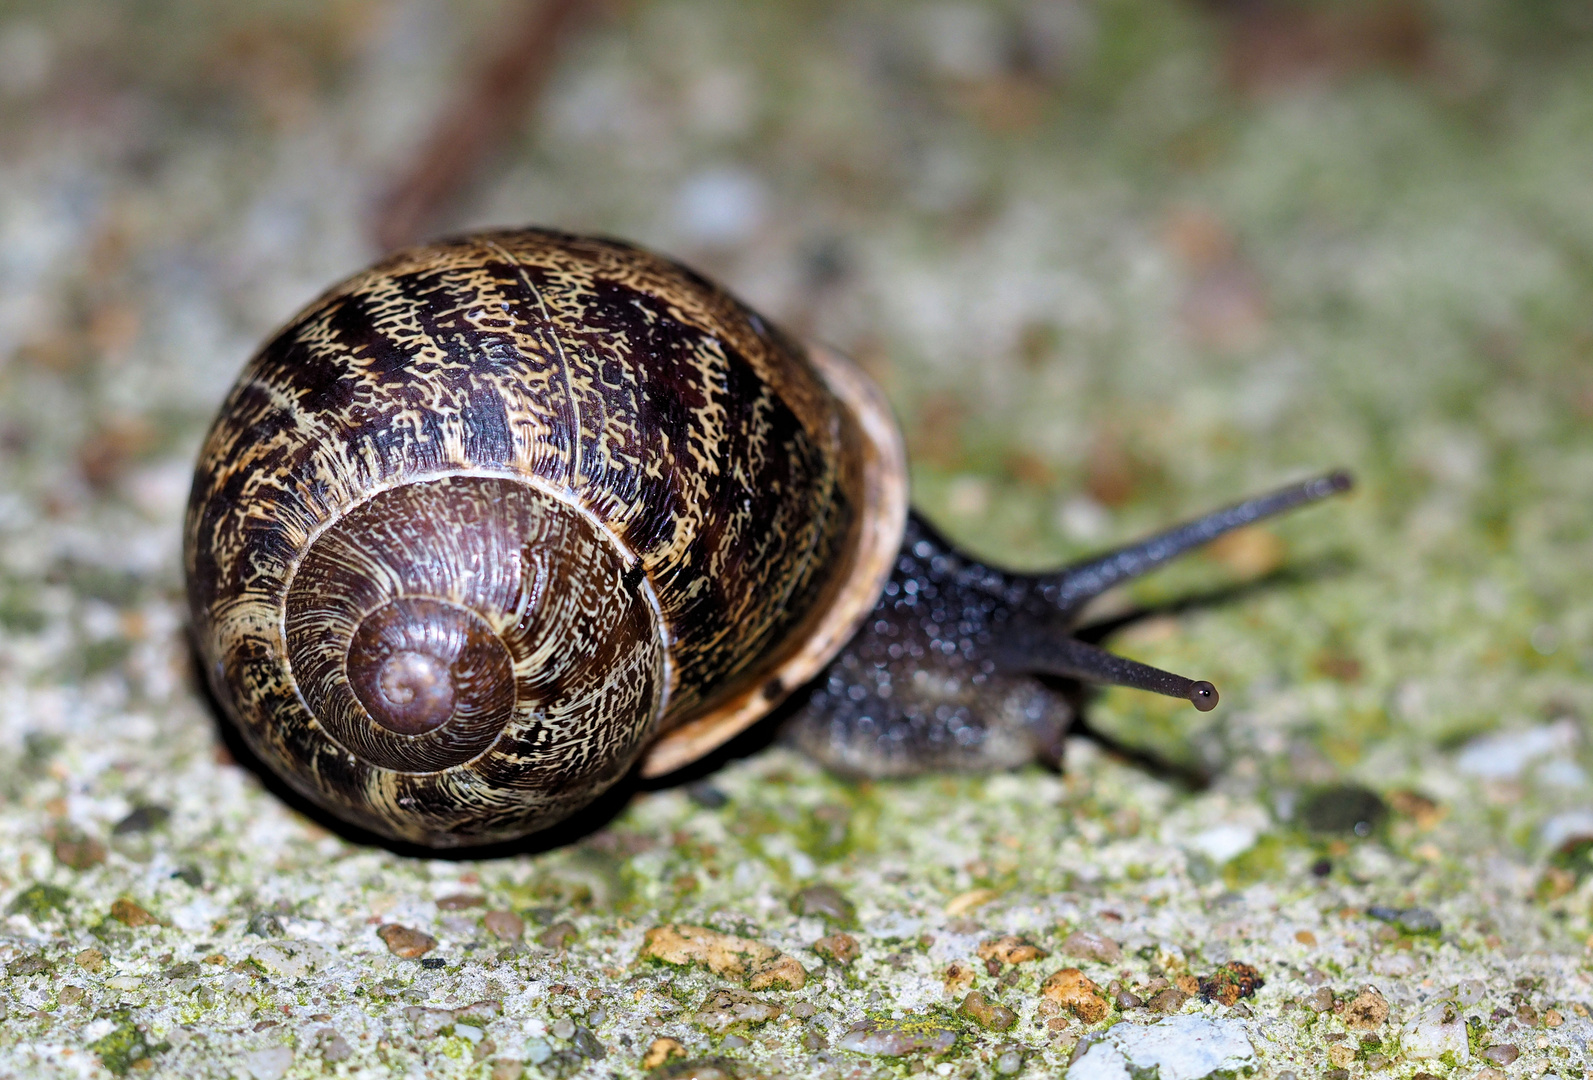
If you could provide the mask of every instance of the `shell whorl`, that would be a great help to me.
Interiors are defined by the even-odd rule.
[[[190,501],[185,551],[196,639],[217,697],[261,758],[312,800],[380,834],[444,846],[521,835],[565,817],[627,772],[649,739],[754,686],[770,686],[769,658],[789,654],[832,600],[864,532],[863,448],[874,445],[802,349],[710,283],[666,260],[623,244],[531,230],[477,235],[404,252],[331,290],[294,319],[250,361],[206,441]]]
[[[494,746],[521,766],[502,782],[532,795],[555,773],[564,786],[588,785],[607,762],[632,756],[662,701],[664,652],[654,602],[644,578],[626,572],[632,562],[587,516],[556,498],[511,479],[464,476],[433,479],[382,491],[335,522],[312,543],[287,589],[283,629],[293,678],[308,709],[330,737],[355,757],[383,770],[429,774],[466,764]]]

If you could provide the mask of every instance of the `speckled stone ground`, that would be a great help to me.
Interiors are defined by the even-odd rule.
[[[641,1076],[1059,1075],[1196,1080],[1213,1068],[1275,1078],[1580,1077],[1589,1065],[1593,663],[1593,29],[1586,4],[1481,0],[1282,6],[1131,0],[820,4],[657,1],[617,7],[572,39],[538,112],[451,224],[537,222],[630,235],[700,264],[794,327],[839,343],[880,377],[908,429],[918,504],[975,551],[1022,566],[1050,565],[1322,466],[1349,465],[1363,481],[1354,497],[1240,536],[1103,604],[1117,649],[1220,685],[1215,713],[1115,690],[1091,702],[1090,721],[1126,751],[1072,741],[1066,771],[846,784],[764,738],[677,786],[626,791],[555,839],[487,859],[440,860],[361,844],[298,812],[234,758],[189,669],[177,561],[180,510],[202,426],[255,341],[320,288],[369,259],[368,211],[500,15],[501,4],[401,0],[13,3],[0,8],[0,980],[0,1075],[637,1077]]]

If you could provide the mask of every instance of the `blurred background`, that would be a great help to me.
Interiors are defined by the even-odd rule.
[[[1051,565],[1328,466],[1351,466],[1363,481],[1355,496],[1240,535],[1137,586],[1105,613],[1206,597],[1131,624],[1114,648],[1222,686],[1224,708],[1206,717],[1152,696],[1110,690],[1094,704],[1097,725],[1217,777],[1203,794],[1097,771],[946,788],[906,783],[869,818],[886,865],[933,858],[913,796],[940,812],[948,789],[975,814],[1055,797],[1093,839],[1158,836],[1201,888],[1298,881],[1323,858],[1351,904],[1378,892],[1456,904],[1452,932],[1576,952],[1589,929],[1587,735],[1593,696],[1593,10],[1584,0],[638,0],[61,0],[0,2],[0,752],[6,756],[5,885],[45,873],[121,888],[112,826],[144,799],[172,810],[168,857],[274,864],[311,889],[322,855],[286,855],[297,819],[231,768],[188,671],[178,539],[193,457],[213,410],[255,345],[294,310],[395,243],[481,225],[533,223],[637,239],[703,269],[794,330],[839,345],[879,379],[905,424],[918,506],[966,546],[1017,567]],[[1396,824],[1358,847],[1299,816],[1311,793],[1340,789]],[[721,780],[740,799],[869,799],[780,757],[789,788]],[[1039,856],[1004,870],[1006,888],[1059,889],[1077,870]],[[669,794],[621,827],[712,812]],[[725,880],[715,902],[739,904],[762,886]],[[769,839],[745,858],[793,870]],[[953,867],[939,889],[985,880]]]
[[[1049,565],[1309,470],[1353,465],[1367,481],[1359,501],[1247,536],[1141,586],[1153,599],[1279,570],[1290,539],[1314,559],[1373,560],[1354,575],[1369,602],[1276,651],[1387,704],[1414,625],[1447,633],[1420,696],[1485,726],[1498,708],[1542,709],[1513,690],[1479,710],[1476,677],[1491,647],[1513,676],[1586,663],[1593,386],[1593,9],[1577,1],[1021,0],[746,4],[708,0],[322,0],[9,2],[0,11],[0,453],[6,542],[0,624],[18,640],[4,671],[27,682],[111,670],[139,681],[167,677],[122,661],[154,638],[124,631],[146,595],[164,628],[176,614],[176,526],[195,446],[211,413],[255,343],[300,305],[393,244],[478,225],[531,223],[631,237],[697,265],[797,331],[838,344],[883,383],[908,432],[917,503],[964,544],[1017,566]],[[75,574],[111,576],[109,609],[76,610]],[[1232,647],[1196,652],[1148,641],[1174,667]],[[1508,619],[1508,647],[1483,632]]]

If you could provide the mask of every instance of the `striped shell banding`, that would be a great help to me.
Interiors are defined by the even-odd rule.
[[[586,804],[650,753],[650,772],[666,771],[726,740],[820,670],[869,612],[892,566],[906,515],[904,462],[890,414],[865,378],[835,354],[812,354],[705,279],[655,255],[615,242],[531,230],[483,234],[406,251],[334,288],[298,315],[250,361],[205,442],[189,504],[185,552],[195,632],[214,692],[256,753],[303,794],[338,816],[384,836],[440,846],[500,840],[543,828]]]

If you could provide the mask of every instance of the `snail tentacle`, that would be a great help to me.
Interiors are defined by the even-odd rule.
[[[1053,609],[1073,615],[1088,601],[1119,584],[1153,571],[1167,562],[1232,531],[1278,514],[1350,490],[1354,480],[1347,471],[1339,470],[1287,486],[1210,513],[1118,549],[1037,578],[1036,591]]]
[[[1034,676],[1054,676],[1084,684],[1125,686],[1185,699],[1202,712],[1215,708],[1219,697],[1214,686],[1112,654],[1076,638],[1076,620],[1087,599],[1238,527],[1348,489],[1351,479],[1340,471],[1234,505],[1126,547],[1051,574],[1030,575],[993,568],[962,553],[919,516],[912,516],[891,580],[862,630],[817,682],[812,696],[792,720],[790,739],[818,760],[843,773],[873,777],[914,774],[937,769],[980,771],[1015,767],[1034,760],[1055,762],[1082,700],[1077,688],[1054,686]]]

